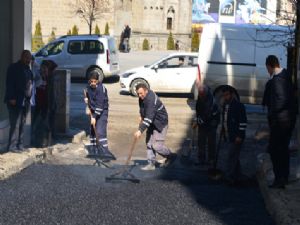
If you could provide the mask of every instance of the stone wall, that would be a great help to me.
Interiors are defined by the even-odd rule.
[[[133,34],[130,40],[130,46],[132,50],[142,50],[142,47],[144,39],[148,39],[150,48],[150,50],[167,50],[167,44],[168,34],[157,34],[145,33],[143,34]],[[178,40],[179,42],[180,50],[186,51],[190,51],[191,49],[191,39],[190,35],[175,35],[173,40]],[[119,42],[119,37],[116,38],[117,42],[118,44]]]
[[[145,37],[151,39],[153,49],[165,50],[167,36],[170,31],[183,43],[187,43],[188,41],[191,30],[191,11],[192,1],[190,0],[183,1],[177,0],[115,0],[111,2],[112,11],[109,13],[103,14],[103,16],[97,23],[103,34],[106,22],[108,22],[110,26],[110,33],[117,38],[120,36],[125,24],[129,25],[134,33],[140,34],[142,35],[133,35],[132,40],[134,49],[139,49],[144,38]],[[65,33],[75,25],[79,26],[79,34],[88,34],[88,28],[87,24],[71,13],[72,9],[70,6],[70,2],[74,2],[74,0],[51,0],[45,1],[37,0],[33,0],[33,17],[32,24],[34,32],[36,22],[40,19],[44,42],[47,43],[50,34],[53,29],[57,36],[67,34]],[[167,30],[167,18],[172,16],[172,30]]]
[[[48,38],[53,30],[57,36],[66,35],[68,31],[75,25],[79,28],[79,34],[88,34],[88,27],[87,23],[83,21],[72,12],[72,8],[70,4],[75,0],[46,0],[48,1],[40,0],[32,0],[33,4],[32,13],[32,32],[34,32],[37,21],[40,20],[42,29],[43,39],[46,44],[48,42]],[[104,13],[99,21],[93,25],[92,33],[97,23],[99,27],[102,34],[105,29],[105,24],[108,22],[111,29],[110,30],[112,34],[114,33],[113,28],[114,23],[113,18],[110,13]]]

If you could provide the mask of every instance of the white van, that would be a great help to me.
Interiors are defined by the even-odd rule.
[[[72,78],[88,78],[90,73],[95,70],[100,74],[99,79],[101,80],[106,77],[118,74],[120,70],[118,56],[114,38],[110,36],[100,35],[78,35],[74,36],[70,35],[66,35],[59,38],[46,45],[34,54],[36,61],[40,64],[42,60],[53,60],[57,64],[59,69],[70,69]]]
[[[198,62],[198,72],[197,81],[208,85],[213,89],[222,84],[227,84],[236,88],[240,95],[242,102],[246,103],[261,104],[265,84],[269,77],[265,65],[265,60],[268,55],[276,55],[279,59],[282,67],[286,67],[287,59],[287,51],[286,46],[289,40],[291,31],[288,27],[260,25],[248,25],[225,24],[212,23],[204,25],[199,49]]]

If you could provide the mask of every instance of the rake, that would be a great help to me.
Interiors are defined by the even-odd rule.
[[[115,182],[122,181],[129,181],[133,183],[140,183],[140,180],[135,177],[130,171],[131,171],[132,167],[129,167],[129,164],[134,150],[137,142],[138,138],[134,137],[133,141],[130,148],[129,154],[124,167],[115,173],[109,176],[105,177],[105,181],[108,182],[112,182],[117,181]]]

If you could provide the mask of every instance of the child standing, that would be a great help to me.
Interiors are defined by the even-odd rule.
[[[84,100],[88,106],[90,118],[90,139],[91,145],[95,146],[98,144],[102,151],[101,153],[101,157],[107,159],[114,160],[116,159],[113,154],[109,151],[108,147],[107,134],[108,110],[109,108],[107,91],[103,84],[98,81],[98,74],[99,73],[95,72],[90,75],[89,84],[85,91],[86,95]]]

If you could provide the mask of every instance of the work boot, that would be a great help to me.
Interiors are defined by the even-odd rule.
[[[152,163],[148,163],[147,165],[141,168],[142,170],[147,171],[151,171],[155,170],[155,165]]]
[[[86,157],[91,158],[95,156],[96,154],[96,146],[92,145],[85,145],[85,147],[88,153]]]
[[[103,153],[105,158],[112,160],[116,160],[116,157],[112,154],[113,153],[106,148],[103,148]]]
[[[166,157],[166,160],[164,164],[164,167],[168,167],[169,166],[176,160],[177,156],[177,154],[176,153],[172,153]]]
[[[166,160],[166,158],[163,158],[159,160],[157,160],[155,161],[159,164],[165,164]]]

